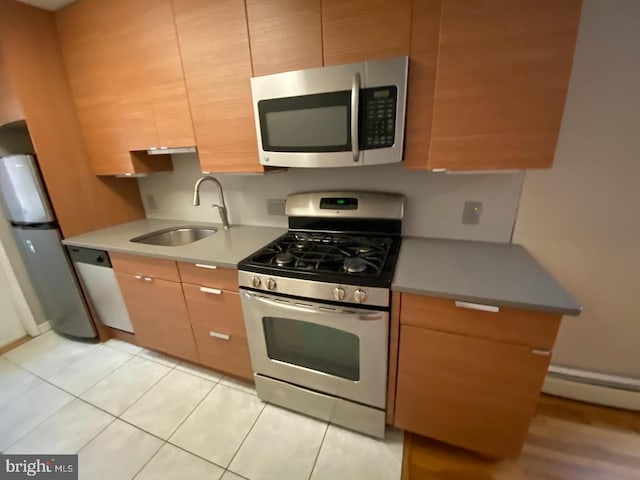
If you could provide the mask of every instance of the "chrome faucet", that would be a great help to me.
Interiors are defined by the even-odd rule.
[[[216,178],[206,175],[208,176],[203,176],[197,180],[194,187],[193,206],[197,206],[200,205],[200,199],[199,190],[202,183],[208,180],[214,182],[217,186],[219,191],[220,199],[222,205],[212,204],[211,207],[217,208],[224,228],[225,230],[229,229],[230,225],[229,226],[227,211],[225,203],[223,189],[221,184]]]

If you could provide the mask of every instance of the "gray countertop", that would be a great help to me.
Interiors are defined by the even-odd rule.
[[[67,245],[91,248],[116,252],[136,254],[199,263],[209,263],[223,267],[236,268],[239,261],[278,237],[288,230],[282,228],[251,226],[233,226],[228,230],[224,230],[221,224],[216,224],[176,220],[154,219],[144,219],[99,230],[65,239],[63,243]],[[212,226],[218,229],[216,233],[204,239],[186,245],[168,247],[129,242],[131,238],[157,230],[171,227],[188,226]]]
[[[522,246],[511,244],[423,238],[403,238],[392,286],[393,291],[436,296],[466,301],[576,315],[580,313],[581,307],[536,261]],[[164,219],[144,219],[64,239],[63,244],[75,246],[199,263],[209,263],[224,267],[235,268],[240,261],[286,232],[284,228],[236,225],[225,231],[220,224]],[[160,229],[187,225],[216,227],[219,231],[210,237],[182,246],[169,247],[132,243],[129,239]]]
[[[421,238],[404,238],[402,244],[392,284],[393,291],[436,296],[471,302],[486,303],[499,306],[523,308],[578,316],[582,308],[521,245],[512,244]]]

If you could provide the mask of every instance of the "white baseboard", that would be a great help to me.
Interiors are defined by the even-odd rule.
[[[52,329],[49,321],[45,321],[45,322],[38,324],[37,325],[40,335]]]
[[[613,407],[640,411],[640,391],[636,391],[626,390],[597,385],[588,384],[554,377],[548,375],[545,380],[543,387],[543,392],[548,394],[581,401]]]

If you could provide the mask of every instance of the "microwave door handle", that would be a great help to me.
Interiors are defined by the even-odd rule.
[[[360,78],[360,74],[356,72],[353,76],[352,81],[351,104],[351,133],[352,151],[353,161],[358,163],[360,154],[359,147],[359,123],[358,119],[359,111]]]
[[[248,292],[243,292],[243,295],[248,298],[277,308],[283,308],[303,313],[321,314],[325,315],[329,314],[344,317],[352,317],[357,320],[370,321],[380,320],[383,319],[383,312],[371,311],[367,310],[366,312],[358,313],[354,313],[326,308],[317,308],[310,305],[308,307],[289,303],[285,300],[281,301],[271,299],[263,297],[259,297]]]

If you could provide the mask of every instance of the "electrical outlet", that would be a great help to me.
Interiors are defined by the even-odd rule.
[[[144,202],[146,206],[149,210],[156,210],[157,208],[157,203],[155,197],[155,195],[151,194],[146,194],[145,197],[145,202]]]
[[[466,201],[464,207],[462,218],[462,223],[464,224],[475,225],[479,224],[481,214],[482,210],[482,202],[474,201]]]
[[[281,216],[285,215],[285,199],[267,199],[267,211],[268,215]]]

